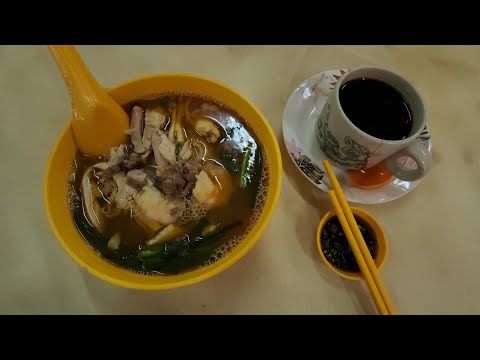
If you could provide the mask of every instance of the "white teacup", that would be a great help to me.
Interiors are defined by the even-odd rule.
[[[401,76],[389,70],[371,66],[362,66],[347,71],[338,81],[329,96],[316,124],[315,131],[321,150],[330,161],[337,166],[348,169],[363,170],[381,163],[396,177],[402,180],[411,181],[418,180],[427,173],[431,165],[431,160],[430,156],[417,138],[424,128],[426,122],[424,104],[420,96],[411,83]],[[391,86],[401,94],[409,106],[413,120],[411,132],[404,140],[387,140],[374,137],[361,130],[350,121],[342,109],[339,97],[340,88],[347,82],[359,78],[375,79],[383,82]],[[410,157],[416,162],[417,168],[412,170],[400,164],[397,160],[405,156]]]

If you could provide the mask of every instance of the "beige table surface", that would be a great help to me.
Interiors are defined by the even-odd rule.
[[[233,267],[211,279],[189,287],[161,292],[142,292],[118,288],[95,278],[79,268],[61,248],[50,231],[44,214],[42,192],[44,169],[48,154],[57,134],[66,125],[70,111],[66,89],[46,46],[0,46],[0,153],[2,157],[0,223],[1,252],[0,261],[0,313],[79,314],[126,313],[191,314],[375,314],[375,309],[364,283],[343,280],[328,270],[317,255],[314,237],[318,220],[329,206],[325,193],[319,193],[304,179],[286,156],[281,127],[283,108],[291,91],[306,78],[323,70],[365,64],[378,64],[391,67],[413,80],[425,99],[433,145],[434,168],[414,191],[395,201],[386,204],[363,206],[381,221],[389,238],[390,256],[381,272],[399,314],[461,314],[480,313],[480,143],[480,47],[432,46],[78,46],[80,53],[99,81],[107,87],[134,77],[161,72],[188,72],[200,74],[229,84],[255,103],[264,113],[278,137],[284,159],[284,178],[279,205],[264,235],[252,250]]]

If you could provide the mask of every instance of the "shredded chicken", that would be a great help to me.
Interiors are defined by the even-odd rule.
[[[138,193],[135,189],[130,186],[126,184],[126,175],[122,172],[114,175],[113,176],[117,186],[117,192],[115,193],[114,200],[118,207],[122,209],[126,209],[130,207],[132,198]]]
[[[175,144],[168,139],[164,132],[158,130],[152,137],[152,144],[155,160],[158,165],[165,165],[165,160],[170,164],[175,164],[176,162],[175,148]]]
[[[110,166],[115,165],[124,161],[127,157],[126,148],[127,148],[125,144],[122,144],[117,147],[110,148],[109,155],[108,165]]]
[[[134,106],[132,110],[131,118],[130,123],[130,129],[126,130],[126,134],[130,136],[130,140],[134,147],[134,151],[138,153],[142,153],[146,150],[142,142],[143,127],[144,119],[144,114],[142,108],[138,106]]]
[[[143,136],[142,141],[143,145],[146,150],[150,150],[152,146],[152,142],[151,142],[153,134],[158,130],[162,129],[166,122],[166,117],[162,113],[160,107],[152,109],[147,109],[145,115],[145,126],[143,132]]]

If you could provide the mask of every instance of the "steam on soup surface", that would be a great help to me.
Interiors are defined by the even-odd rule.
[[[132,271],[155,275],[177,274],[214,262],[230,251],[238,244],[258,218],[264,204],[268,182],[268,165],[261,145],[247,123],[231,110],[217,103],[196,95],[171,94],[133,102],[124,107],[130,115],[129,143],[113,148],[104,157],[90,157],[77,153],[69,182],[69,201],[75,224],[86,241],[103,257]]]

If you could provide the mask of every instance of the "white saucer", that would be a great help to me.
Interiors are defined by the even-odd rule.
[[[335,84],[346,69],[341,70],[330,70],[322,72],[311,77],[298,86],[290,96],[284,110],[283,121],[283,137],[290,156],[303,175],[315,186],[324,191],[331,190],[329,179],[324,170],[322,162],[326,157],[320,149],[315,136],[314,126],[317,118],[321,112],[328,95],[332,90]],[[388,182],[380,187],[367,190],[353,186],[345,170],[334,166],[333,168],[337,176],[348,201],[363,204],[374,204],[387,202],[397,199],[413,190],[421,180],[411,182],[400,180],[394,177]],[[427,127],[426,127],[419,137],[431,157],[431,142]],[[405,158],[404,166],[414,166],[413,160]]]

